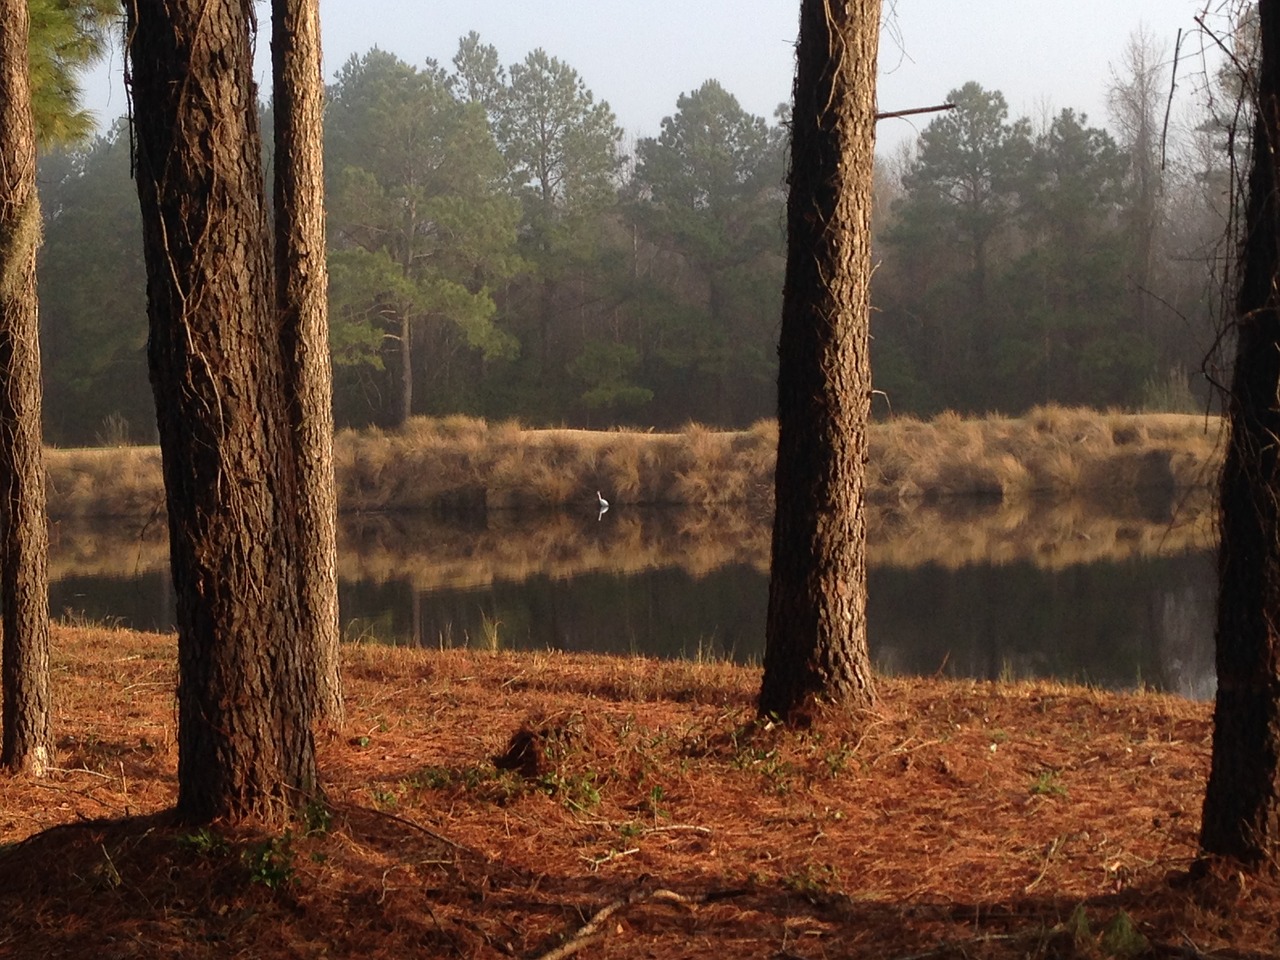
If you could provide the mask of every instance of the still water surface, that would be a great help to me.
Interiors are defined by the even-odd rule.
[[[344,529],[340,554],[340,606],[347,637],[424,645],[589,651],[669,657],[717,656],[758,663],[762,657],[767,588],[768,523],[739,517],[617,511],[602,517],[553,514],[530,518],[492,518],[477,524],[445,524],[426,518],[383,518]],[[891,517],[871,526],[868,620],[872,655],[882,672],[987,678],[1034,677],[1073,679],[1121,689],[1145,685],[1195,698],[1211,698],[1214,689],[1212,635],[1215,582],[1212,551],[1202,538],[1169,536],[1164,518],[1099,522],[1076,513],[1021,519],[989,511],[971,516],[912,516],[913,527]],[[163,557],[129,542],[86,544],[70,526],[53,539],[50,610],[147,629],[171,629],[174,608]],[[96,564],[58,558],[59,552],[98,557]],[[119,559],[103,564],[103,550]]]

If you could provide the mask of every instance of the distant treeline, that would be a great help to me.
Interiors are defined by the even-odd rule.
[[[570,66],[540,50],[504,68],[496,51],[471,33],[450,65],[412,66],[377,48],[345,63],[329,89],[326,129],[331,325],[338,424],[395,426],[413,415],[458,413],[529,424],[678,426],[692,420],[732,429],[772,415],[783,266],[786,110],[772,120],[750,115],[714,79],[680,97],[658,136],[625,145],[614,115]],[[1010,120],[1004,96],[970,82],[948,96],[957,107],[927,123],[915,145],[878,170],[873,337],[876,413],[1019,412],[1047,402],[1154,409],[1194,409],[1200,364],[1214,339],[1212,312],[1230,201],[1225,125],[1208,112],[1185,136],[1162,128],[1168,80],[1156,51],[1139,37],[1112,85],[1112,135],[1069,108],[1043,121]],[[40,268],[48,440],[61,445],[153,439],[154,417],[146,370],[145,278],[126,127],[121,122],[82,150],[46,156],[40,173],[47,232]]]

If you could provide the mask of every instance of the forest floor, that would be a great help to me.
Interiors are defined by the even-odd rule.
[[[168,814],[176,794],[174,639],[167,635],[55,627],[56,770],[45,779],[0,779],[0,958],[497,957],[879,958],[1280,957],[1280,884],[1221,865],[1191,874],[1210,750],[1210,706],[1147,692],[1124,694],[1056,684],[880,678],[877,708],[861,715],[832,710],[798,733],[752,722],[758,670],[719,662],[670,662],[571,655],[410,650],[363,644],[345,650],[346,721],[318,746],[327,803],[309,808],[289,830],[180,826]]]

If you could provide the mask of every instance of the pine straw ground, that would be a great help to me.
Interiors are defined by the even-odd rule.
[[[1189,880],[1210,745],[1208,705],[1152,694],[1123,695],[1044,683],[1005,685],[932,679],[882,679],[880,706],[864,717],[830,713],[799,734],[751,724],[756,671],[721,663],[678,663],[580,656],[352,647],[346,657],[348,720],[319,750],[330,806],[312,809],[287,831],[178,827],[164,813],[175,797],[173,639],[130,632],[59,628],[54,632],[59,769],[44,781],[0,780],[0,957],[126,958],[321,957],[646,957],[741,958],[1280,957],[1280,886],[1221,866]]]

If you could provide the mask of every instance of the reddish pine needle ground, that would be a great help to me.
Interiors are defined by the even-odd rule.
[[[1280,957],[1280,886],[1221,867],[1190,882],[1210,740],[1209,706],[1155,694],[1121,695],[1053,684],[883,679],[880,707],[865,716],[829,713],[802,734],[757,728],[751,721],[757,671],[719,663],[678,663],[569,655],[418,651],[361,645],[346,651],[347,723],[320,748],[329,806],[308,811],[288,831],[177,827],[165,815],[175,796],[174,639],[125,631],[56,630],[57,772],[43,780],[0,779],[0,958],[463,957],[773,958]]]

